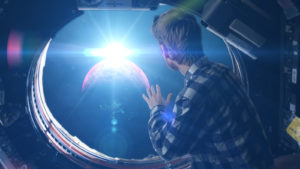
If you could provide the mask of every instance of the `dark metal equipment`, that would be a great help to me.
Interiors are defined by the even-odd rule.
[[[80,10],[154,10],[158,7],[159,3],[159,1],[157,0],[77,0],[78,8]]]
[[[282,32],[282,41],[281,64],[281,78],[280,115],[279,119],[280,137],[280,146],[287,152],[300,152],[300,144],[289,135],[287,133],[287,128],[290,124],[295,118],[300,116],[299,108],[300,106],[300,100],[299,96],[300,92],[299,77],[300,61],[299,57],[300,53],[300,22],[299,17],[300,13],[296,15],[291,12],[286,11],[287,16],[288,20],[283,19]],[[289,7],[293,11],[297,10],[295,8]]]

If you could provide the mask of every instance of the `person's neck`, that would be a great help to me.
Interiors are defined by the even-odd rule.
[[[182,64],[183,65],[178,65],[178,69],[183,76],[185,76],[190,67],[190,66]]]

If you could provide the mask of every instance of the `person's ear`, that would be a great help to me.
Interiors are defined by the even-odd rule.
[[[169,58],[168,51],[168,49],[164,46],[166,45],[161,44],[160,46],[162,53],[162,54],[165,59]]]

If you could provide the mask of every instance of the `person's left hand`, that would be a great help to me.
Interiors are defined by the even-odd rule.
[[[144,94],[142,95],[144,99],[148,105],[150,109],[150,110],[154,107],[158,105],[162,105],[166,106],[169,105],[171,99],[172,93],[169,93],[166,100],[163,97],[160,90],[160,86],[158,85],[156,85],[156,93],[154,87],[152,86],[149,88],[147,88],[147,93],[148,97]]]

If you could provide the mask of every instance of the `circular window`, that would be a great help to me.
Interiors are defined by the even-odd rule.
[[[153,17],[169,9],[169,6],[162,6],[156,11],[88,11],[67,25],[57,34],[55,38],[49,41],[39,58],[33,62],[28,80],[28,103],[34,125],[58,151],[85,168],[103,166],[110,168],[164,168],[168,166],[179,166],[187,169],[191,164],[191,157],[187,155],[169,162],[166,162],[158,157],[152,147],[148,134],[147,128],[149,116],[149,110],[141,95],[150,84],[159,84],[163,90],[165,95],[170,92],[177,94],[183,86],[183,76],[168,69],[160,53],[159,46],[150,31]],[[203,29],[204,52],[208,55],[210,59],[229,64],[230,60],[227,54],[224,43]]]

